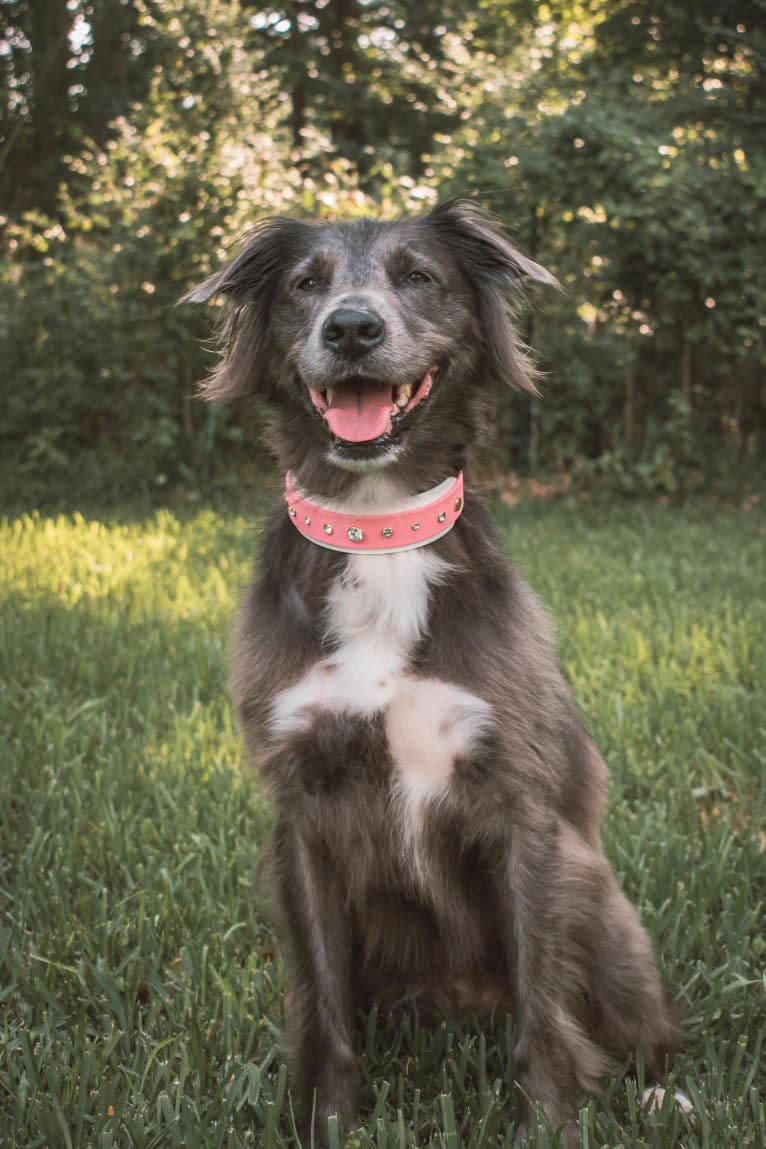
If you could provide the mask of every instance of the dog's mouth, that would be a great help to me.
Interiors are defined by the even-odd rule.
[[[438,369],[437,365],[432,365],[421,379],[411,383],[395,383],[361,377],[351,378],[322,390],[308,388],[309,396],[314,407],[324,419],[335,438],[345,443],[370,444],[391,435],[407,415],[426,400],[432,388]]]

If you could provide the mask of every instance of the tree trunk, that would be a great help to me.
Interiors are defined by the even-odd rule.
[[[624,440],[627,447],[633,447],[635,439],[635,376],[632,364],[626,368],[625,383],[625,391],[623,409],[623,428]]]
[[[304,57],[304,39],[301,32],[298,19],[299,11],[297,4],[292,4],[289,9],[291,26],[290,37],[290,50],[294,75],[291,90],[291,111],[290,122],[293,148],[297,151],[303,146],[303,131],[306,125],[307,89],[307,75]]]
[[[72,15],[65,0],[47,0],[29,6],[22,21],[23,31],[30,44],[28,79],[24,86],[28,111],[20,117],[21,123],[10,128],[2,158],[4,207],[15,215],[35,206],[50,213],[55,209],[61,160],[69,145],[70,112],[68,90],[72,77],[67,67],[69,56],[68,36],[72,25]]]
[[[681,364],[681,391],[687,406],[689,422],[691,423],[693,414],[693,348],[691,343],[684,340]]]

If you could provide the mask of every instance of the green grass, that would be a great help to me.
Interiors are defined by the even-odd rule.
[[[141,521],[23,518],[0,525],[0,1143],[4,1146],[278,1146],[295,1144],[287,1080],[278,1050],[284,968],[260,909],[255,865],[271,817],[256,780],[241,768],[241,745],[226,697],[227,640],[236,591],[246,577],[256,531],[243,517],[202,511],[182,522],[167,511]],[[611,767],[611,800],[604,833],[607,849],[656,943],[663,973],[686,1012],[685,1039],[674,1077],[696,1102],[696,1128],[669,1106],[650,1116],[637,1106],[635,1082],[618,1074],[581,1111],[583,1147],[698,1147],[766,1146],[766,859],[763,818],[766,798],[766,532],[757,510],[734,512],[699,503],[686,508],[523,504],[497,513],[510,550],[555,617],[562,663]],[[511,1085],[514,1033],[506,1018],[485,1031],[471,1021],[435,1027],[374,1016],[361,1023],[362,1125],[348,1145],[400,1149],[405,1146],[508,1146],[518,1111]],[[542,1124],[529,1139],[539,1149],[557,1142]]]

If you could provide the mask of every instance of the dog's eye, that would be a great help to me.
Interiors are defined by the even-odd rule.
[[[407,276],[407,282],[412,284],[419,285],[427,284],[432,282],[431,276],[427,273],[421,270],[416,269],[411,271]]]
[[[296,290],[303,292],[310,292],[316,290],[319,286],[319,280],[312,276],[305,276],[295,283]]]

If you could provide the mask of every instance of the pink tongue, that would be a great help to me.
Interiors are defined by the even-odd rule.
[[[343,440],[353,442],[365,442],[375,440],[390,429],[390,419],[393,405],[391,385],[382,383],[366,383],[362,386],[343,386],[334,392],[331,404],[324,413],[324,417],[334,435]]]

